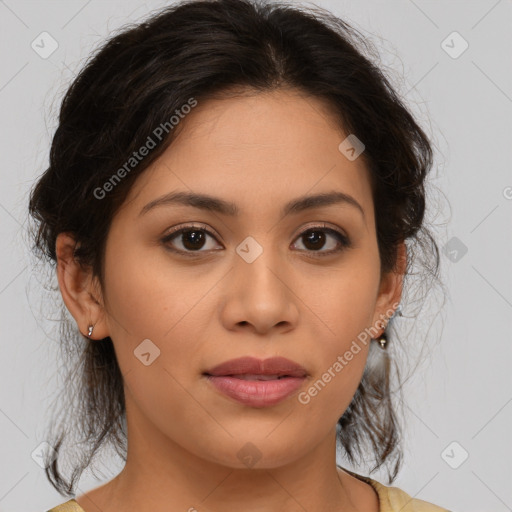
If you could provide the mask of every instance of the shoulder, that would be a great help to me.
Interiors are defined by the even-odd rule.
[[[379,501],[379,512],[450,512],[449,510],[419,499],[413,498],[405,492],[397,487],[387,486],[369,477],[358,474],[345,468],[340,468],[341,470],[370,485],[377,493]]]
[[[70,500],[47,511],[48,512],[84,512],[84,511],[77,502],[73,499]]]
[[[380,504],[380,512],[451,512],[446,509],[425,501],[419,499],[413,498],[408,494],[402,490],[396,487],[389,487],[369,478],[367,483],[370,483],[378,493]]]

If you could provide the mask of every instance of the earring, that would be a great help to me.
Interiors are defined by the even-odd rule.
[[[386,326],[380,336],[380,337],[375,340],[375,341],[379,342],[381,348],[385,350],[387,348],[388,340],[387,335],[385,329],[387,328],[387,324]],[[393,320],[395,316],[403,316],[402,311],[402,307],[399,303],[395,311],[389,320]]]
[[[398,316],[403,317],[402,308],[401,304],[399,304],[393,314],[391,318],[395,318],[393,317]]]
[[[385,330],[384,330],[380,336],[380,337],[376,339],[377,343],[378,341],[380,345],[383,350],[384,350],[387,348],[388,340]]]
[[[92,334],[94,326],[93,325],[89,325],[88,330],[87,337],[91,338],[90,337]]]

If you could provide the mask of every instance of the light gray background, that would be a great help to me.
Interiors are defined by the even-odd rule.
[[[432,339],[427,360],[406,385],[407,417],[405,464],[395,484],[413,496],[445,506],[453,511],[512,510],[512,452],[510,436],[512,429],[512,391],[510,366],[512,358],[512,185],[511,156],[512,72],[512,1],[355,1],[317,0],[317,5],[327,8],[354,24],[376,43],[393,80],[436,144],[436,164],[431,178],[447,197],[452,209],[440,203],[438,215],[440,246],[456,236],[467,248],[467,254],[441,255],[448,300],[428,336]],[[34,1],[0,0],[0,66],[1,146],[0,229],[2,244],[0,271],[1,357],[0,414],[0,511],[41,512],[64,500],[48,484],[43,471],[30,456],[43,440],[50,404],[60,383],[56,379],[58,342],[50,332],[55,323],[43,319],[49,305],[40,306],[41,292],[23,235],[26,224],[27,193],[36,178],[46,169],[50,140],[56,125],[56,112],[63,91],[92,49],[114,29],[130,21],[136,21],[167,2],[123,0]],[[30,46],[44,30],[51,34],[60,46],[49,58],[43,59]],[[470,44],[467,50],[454,59],[441,47],[444,40],[455,30]],[[105,479],[113,477],[122,466],[106,462]],[[100,484],[87,475],[80,483],[81,492]],[[447,39],[452,53],[461,48],[461,39]],[[456,469],[449,466],[460,461],[465,449],[470,457]],[[383,481],[384,473],[371,475]],[[411,347],[420,340],[410,339]]]

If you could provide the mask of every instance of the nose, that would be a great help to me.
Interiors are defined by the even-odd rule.
[[[251,331],[256,334],[265,335],[273,330],[278,330],[282,333],[296,328],[299,320],[299,310],[298,305],[299,299],[293,289],[293,281],[290,270],[286,268],[285,263],[278,263],[269,250],[264,250],[260,256],[250,263],[237,255],[234,259],[234,267],[225,288],[225,295],[221,312],[221,319],[227,330]]]

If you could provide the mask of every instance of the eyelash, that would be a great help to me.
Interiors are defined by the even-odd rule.
[[[297,239],[309,232],[319,231],[333,235],[337,238],[341,247],[333,250],[325,251],[301,250],[299,251],[302,252],[312,253],[311,257],[324,257],[339,253],[352,246],[350,239],[339,231],[328,227],[325,225],[309,226],[296,237]],[[188,225],[186,226],[178,226],[171,229],[171,230],[161,241],[169,251],[183,255],[187,257],[197,257],[196,255],[202,252],[210,252],[201,250],[195,251],[183,251],[183,250],[170,247],[169,242],[184,232],[193,231],[203,231],[216,240],[216,236],[203,226],[199,225]]]

